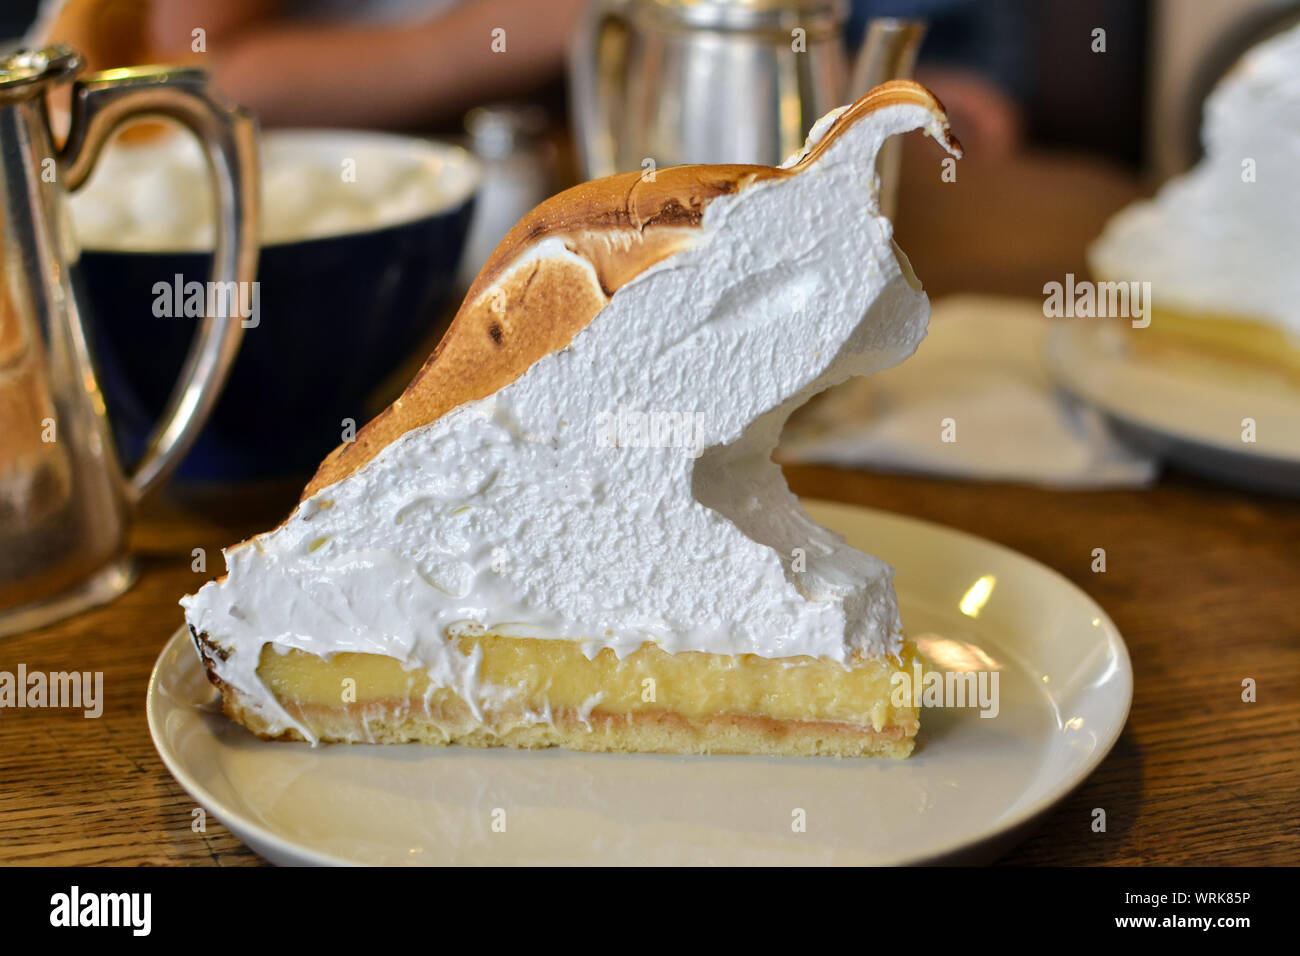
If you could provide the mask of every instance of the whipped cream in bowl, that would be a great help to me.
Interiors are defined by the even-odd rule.
[[[474,193],[479,179],[478,165],[461,147],[386,133],[321,129],[317,130],[274,130],[263,133],[260,144],[261,202],[260,240],[264,247],[381,229],[436,215],[464,204]],[[118,143],[106,151],[87,184],[70,198],[71,214],[81,247],[91,250],[147,252],[201,251],[211,249],[215,240],[215,204],[202,151],[194,137],[177,132],[143,144]]]
[[[389,396],[375,390],[435,337],[453,296],[456,271],[472,216],[481,171],[475,158],[457,146],[393,134],[337,130],[278,130],[265,133],[261,143],[260,252],[256,287],[241,291],[240,305],[253,311],[228,385],[209,424],[177,473],[183,483],[305,477],[341,438],[346,419],[364,423]],[[204,158],[194,138],[178,131],[141,144],[117,143],[107,150],[91,180],[69,200],[69,211],[82,252],[77,267],[91,303],[89,319],[106,369],[106,394],[117,428],[118,453],[128,462],[138,455],[184,357],[196,321],[183,307],[193,287],[208,280],[216,210]]]

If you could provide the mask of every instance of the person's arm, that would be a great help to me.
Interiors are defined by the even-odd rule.
[[[208,67],[227,96],[253,110],[266,125],[323,125],[401,127],[453,115],[474,104],[529,88],[560,70],[569,36],[586,0],[470,0],[427,22],[394,25],[300,24],[274,20],[275,0],[155,0],[150,28],[160,50],[189,54],[192,31],[201,26],[206,32]],[[493,30],[504,29],[505,52],[493,52]]]
[[[204,29],[206,41],[217,37],[227,42],[241,32],[273,20],[280,10],[280,0],[152,0],[149,4],[148,40],[152,48],[175,55],[187,54],[192,50],[193,31],[198,28]]]

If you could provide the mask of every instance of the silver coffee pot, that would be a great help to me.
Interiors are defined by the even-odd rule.
[[[217,98],[202,71],[153,67],[111,70],[73,80],[82,66],[80,56],[66,46],[0,57],[0,636],[37,627],[114,597],[134,578],[126,537],[133,506],[168,475],[200,431],[234,360],[243,329],[239,314],[210,314],[199,321],[188,358],[142,460],[129,475],[119,468],[96,375],[80,286],[79,252],[67,209],[67,195],[85,183],[102,148],[123,125],[140,116],[173,119],[190,130],[204,143],[215,180],[220,214],[212,281],[225,289],[253,281],[257,257],[257,171],[255,126],[251,117]],[[63,82],[72,82],[71,128],[62,147],[52,142],[48,92]]]
[[[779,163],[801,146],[812,124],[829,110],[849,102],[880,82],[910,75],[925,28],[920,22],[886,19],[872,21],[853,65],[848,64],[841,35],[846,17],[846,0],[597,0],[589,8],[571,49],[570,71],[573,123],[584,173],[591,178],[656,166],[690,163]]]

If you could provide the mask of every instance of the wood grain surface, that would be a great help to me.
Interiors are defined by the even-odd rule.
[[[1300,502],[1247,494],[1172,473],[1150,490],[1066,492],[793,466],[786,471],[799,494],[877,507],[935,521],[1006,544],[1059,571],[1101,602],[1124,635],[1135,667],[1135,697],[1129,723],[1111,756],[1003,862],[1027,864],[1300,864],[1300,540]],[[106,701],[99,720],[66,710],[0,710],[0,863],[250,865],[262,862],[210,816],[206,833],[191,832],[193,802],[172,779],[155,753],[145,721],[145,694],[152,663],[183,617],[175,601],[210,576],[191,571],[192,548],[203,547],[219,573],[219,547],[275,524],[292,505],[297,488],[249,490],[226,501],[164,498],[145,509],[133,533],[141,579],[126,595],[105,607],[35,633],[0,640],[0,670],[103,670]],[[1134,188],[1117,177],[1070,161],[1046,159],[995,170],[965,164],[960,194],[905,181],[900,239],[929,288],[943,292],[970,289],[1031,294],[1070,268],[1083,273],[1082,250],[1110,210],[1131,198]],[[1091,832],[1091,812],[1100,806],[1108,813],[1107,833]],[[1258,681],[1258,703],[1241,702],[1241,680]],[[1107,549],[1107,572],[1089,570],[1094,547]]]
[[[1173,475],[1149,491],[1060,492],[791,466],[790,483],[801,494],[885,508],[949,525],[1008,545],[1061,572],[1103,604],[1125,637],[1135,668],[1135,698],[1128,726],[1112,754],[1006,861],[1039,864],[1300,864],[1300,760],[1300,503],[1243,494]],[[213,520],[170,500],[149,507],[135,531],[141,576],[134,588],[111,605],[43,630],[0,641],[0,670],[102,670],[105,684],[104,713],[96,720],[68,710],[0,710],[0,863],[245,865],[261,862],[210,816],[206,833],[191,833],[192,799],[173,781],[156,754],[145,723],[145,692],[154,659],[182,619],[176,600],[207,578],[191,570],[192,548],[201,547],[218,563],[218,548],[275,520],[269,512],[259,522]],[[1108,567],[1102,575],[1090,571],[1092,548],[1106,547]],[[1090,827],[1094,807],[1106,808],[1109,830],[1097,835]],[[1258,681],[1258,703],[1240,702],[1243,677]]]

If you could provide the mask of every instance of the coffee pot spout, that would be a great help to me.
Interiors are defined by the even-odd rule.
[[[889,80],[911,79],[919,50],[927,32],[924,21],[888,17],[871,19],[851,71],[850,87],[845,98],[849,102],[861,96],[874,87]],[[893,140],[884,144],[877,160],[877,171],[880,179],[879,206],[882,213],[892,219],[896,210],[897,188],[901,157],[901,142]]]
[[[853,64],[850,87],[846,92],[846,101],[852,101],[876,86],[891,79],[908,79],[912,77],[918,53],[926,33],[926,25],[923,21],[887,17],[871,19]]]

